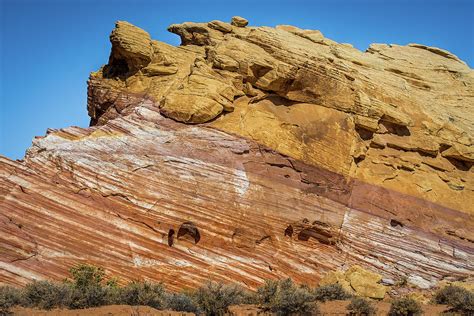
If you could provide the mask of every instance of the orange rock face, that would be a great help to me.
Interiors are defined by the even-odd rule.
[[[328,272],[357,264],[391,279],[407,277],[409,282],[427,288],[444,279],[453,280],[474,274],[474,259],[473,98],[474,71],[449,52],[420,45],[399,46],[374,45],[365,53],[323,37],[322,33],[288,26],[252,28],[243,23],[210,22],[173,25],[168,28],[182,37],[183,45],[177,48],[150,39],[146,32],[121,21],[111,35],[112,51],[108,64],[90,76],[88,91],[88,108],[92,127],[51,130],[44,137],[36,137],[22,162],[0,157],[0,283],[21,285],[38,278],[64,279],[69,267],[81,261],[99,265],[123,280],[141,279],[162,281],[171,289],[195,287],[209,279],[239,283],[253,289],[267,278],[292,277],[295,281],[315,284]]]

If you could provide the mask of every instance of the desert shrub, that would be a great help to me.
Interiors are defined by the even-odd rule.
[[[474,315],[474,293],[468,290],[461,287],[455,286],[448,286],[444,288],[437,291],[433,299],[434,303],[447,305],[450,307],[450,311],[455,312],[459,312],[463,314],[470,315]]]
[[[466,292],[469,292],[465,289],[457,286],[450,286],[452,285],[444,287],[436,292],[433,298],[433,301],[438,304],[449,305],[455,304],[459,301],[463,299],[462,298]]]
[[[82,288],[71,288],[70,296],[67,302],[67,307],[71,309],[81,309],[106,305],[108,304],[108,289],[101,286],[89,286]]]
[[[120,304],[120,301],[121,289],[118,284],[118,279],[116,278],[112,278],[108,280],[107,280],[105,288],[106,293],[105,294],[105,300],[104,305],[111,305]]]
[[[0,315],[8,315],[10,312],[10,308],[15,306],[16,305],[20,304],[21,300],[21,294],[20,290],[9,286],[0,286]]]
[[[468,291],[464,296],[462,300],[457,304],[453,305],[453,310],[457,312],[461,312],[462,314],[469,315],[474,315],[474,292],[470,291]]]
[[[388,316],[415,316],[422,315],[422,309],[419,303],[413,299],[409,298],[399,298],[401,299],[394,300],[391,305]]]
[[[165,304],[165,289],[161,283],[139,282],[132,282],[120,289],[120,293],[118,299],[120,304],[133,305],[144,305],[152,307],[158,309],[162,309]]]
[[[188,312],[197,313],[198,309],[195,303],[189,295],[185,293],[171,293],[166,295],[166,305],[165,303],[166,308],[171,310],[176,311]]]
[[[278,315],[306,315],[317,314],[318,310],[316,303],[314,301],[314,296],[310,290],[310,289],[304,286],[298,286],[293,283],[291,279],[287,279],[283,280],[267,280],[264,285],[257,289],[257,303],[262,306],[266,310],[272,311]]]
[[[328,285],[320,286],[314,290],[314,296],[315,300],[323,302],[327,301],[338,300],[343,300],[348,299],[352,297],[352,295],[345,290],[344,290],[340,284],[330,284]]]
[[[73,281],[73,286],[76,288],[84,288],[94,286],[101,286],[105,279],[105,272],[103,268],[97,267],[87,264],[81,264],[72,268],[68,271],[71,273]]]
[[[59,283],[55,283],[48,281],[34,281],[34,282],[27,284],[22,291],[21,305],[29,307],[34,307],[47,310],[52,308],[66,306],[68,305],[71,293],[71,289],[68,285]]]
[[[227,311],[229,306],[237,304],[247,303],[249,295],[240,287],[236,285],[225,285],[221,283],[207,282],[205,285],[197,289],[193,294],[193,298],[200,311],[206,315],[224,315]]]
[[[66,281],[66,285],[70,286],[70,295],[67,301],[67,306],[72,309],[80,309],[105,305],[108,303],[108,300],[112,300],[110,293],[110,287],[102,285],[105,281],[105,271],[101,268],[86,264],[82,264],[70,269],[70,272],[72,276],[72,281]]]
[[[461,287],[455,286],[448,286],[444,288],[437,291],[433,299],[434,303],[447,305],[451,307],[451,311],[464,313],[467,314],[474,313],[474,293],[465,289]]]
[[[351,301],[349,305],[347,306],[348,314],[352,316],[369,316],[376,315],[376,309],[371,302],[366,299],[359,297],[354,297]]]

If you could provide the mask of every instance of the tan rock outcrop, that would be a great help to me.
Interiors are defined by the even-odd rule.
[[[357,265],[354,265],[344,272],[340,271],[334,271],[329,273],[321,279],[320,285],[339,284],[347,291],[350,293],[354,293],[359,296],[377,299],[383,299],[390,287],[379,284],[383,277],[376,273],[364,269]]]
[[[122,74],[133,74],[137,71],[147,66],[151,62],[153,54],[150,35],[143,30],[127,22],[122,21],[118,21],[115,28],[111,34],[110,39],[112,46],[112,50],[109,61],[108,68],[105,70],[108,76],[113,77]]]
[[[244,27],[248,25],[248,20],[242,17],[238,16],[233,16],[231,22],[232,25],[239,27]]]
[[[248,137],[290,156],[328,169],[355,178],[470,213],[474,212],[474,182],[472,174],[473,154],[473,71],[455,56],[440,49],[414,44],[407,46],[372,44],[366,52],[326,39],[319,31],[303,30],[293,26],[233,28],[220,20],[207,23],[187,23],[172,25],[169,30],[181,36],[183,46],[162,51],[162,56],[181,56],[168,71],[153,63],[144,69],[145,76],[138,74],[126,79],[122,88],[129,92],[148,95],[161,105],[162,114],[181,122],[202,123],[214,120],[211,125],[225,131]],[[117,90],[117,82],[106,78],[99,72],[90,77],[104,86],[112,85]],[[433,164],[448,166],[442,170],[436,169]],[[325,136],[326,131],[335,133]],[[233,113],[219,116],[227,111]]]
[[[111,36],[112,50],[108,64],[90,75],[88,86],[88,109],[92,127],[50,130],[46,136],[36,138],[22,162],[0,158],[0,283],[23,284],[30,280],[45,278],[62,279],[70,266],[80,261],[100,265],[124,280],[139,278],[164,282],[171,290],[197,286],[206,280],[235,281],[253,289],[267,278],[292,277],[298,282],[316,284],[329,272],[360,264],[346,281],[352,289],[371,297],[382,297],[386,288],[372,277],[407,278],[411,283],[423,288],[433,286],[440,280],[454,280],[474,274],[474,181],[473,172],[474,73],[465,63],[444,50],[421,45],[406,46],[374,44],[365,52],[325,38],[321,32],[288,26],[270,27],[245,27],[234,20],[229,24],[222,22],[173,24],[168,29],[182,37],[182,46],[175,47],[151,39],[146,32],[126,22],[118,22]]]

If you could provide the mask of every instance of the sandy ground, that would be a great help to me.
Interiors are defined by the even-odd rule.
[[[321,315],[325,316],[342,315],[346,316],[347,312],[346,308],[350,301],[329,301],[331,302],[320,303],[318,304]],[[247,305],[242,305],[238,306],[232,306],[230,309],[232,315],[239,316],[263,316],[272,315],[269,313],[259,313],[257,308],[255,306]],[[442,305],[423,305],[424,315],[427,316],[434,316],[439,314],[446,310],[446,306]],[[386,316],[390,308],[390,303],[386,302],[374,302],[377,309],[377,315],[381,315]]]
[[[150,307],[146,306],[111,305],[102,307],[79,310],[55,309],[48,311],[26,308],[18,308],[12,309],[13,315],[24,316],[90,316],[130,316],[188,316],[195,315],[192,313],[188,313],[169,311],[160,311]]]
[[[346,307],[351,301],[331,301],[319,304],[320,311],[324,316],[335,315],[346,315]],[[424,313],[424,315],[429,316],[434,316],[439,314],[446,310],[446,306],[442,305],[422,305]],[[390,303],[386,302],[376,302],[375,305],[377,309],[377,315],[387,315],[390,308]]]
[[[160,311],[149,307],[141,306],[112,305],[97,308],[93,308],[81,310],[75,310],[55,309],[50,311],[46,311],[24,308],[16,308],[12,310],[14,315],[23,316],[100,316],[179,316],[189,316],[195,314],[189,313],[166,311]],[[332,301],[319,304],[320,313],[325,316],[341,315],[346,315],[346,307],[349,301]],[[232,306],[230,309],[231,315],[238,316],[265,316],[272,314],[260,312],[256,306],[248,305],[241,305],[239,306]],[[424,315],[438,315],[447,308],[442,305],[423,305]],[[390,303],[384,302],[376,302],[377,311],[377,315],[387,315],[390,307]]]

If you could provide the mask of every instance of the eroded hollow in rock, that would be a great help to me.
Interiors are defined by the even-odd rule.
[[[290,225],[285,229],[284,234],[285,236],[292,237],[293,233],[294,229],[293,231],[293,227],[294,226]]]
[[[177,238],[180,239],[188,239],[196,244],[200,241],[200,233],[198,229],[193,222],[184,222],[180,227],[178,231]]]
[[[123,76],[126,76],[130,70],[127,61],[124,59],[119,59],[113,58],[110,62],[109,64],[104,67],[103,74],[105,78],[111,78]]]
[[[409,130],[406,126],[393,123],[382,119],[380,122],[380,124],[384,126],[387,130],[388,133],[397,135],[398,136],[410,136],[411,134]]]
[[[321,243],[329,245],[335,244],[335,241],[332,235],[325,231],[316,227],[312,227],[310,228],[306,228],[300,231],[297,237],[299,241],[307,241],[311,238],[315,239]]]
[[[473,162],[470,162],[459,159],[457,159],[450,157],[445,158],[457,169],[461,171],[470,171],[470,170],[474,164]]]
[[[402,227],[404,226],[403,223],[400,222],[400,221],[393,219],[390,220],[390,225],[393,227]]]
[[[174,236],[175,232],[174,229],[170,229],[168,233],[168,244],[170,247],[173,246],[174,240]]]
[[[373,138],[373,136],[374,132],[368,130],[359,126],[357,126],[356,125],[355,130],[359,135],[362,140],[369,140]]]
[[[353,159],[355,164],[358,165],[367,157],[364,155],[359,155],[361,156],[353,157]]]

